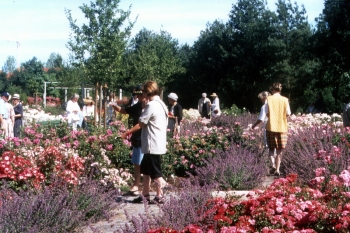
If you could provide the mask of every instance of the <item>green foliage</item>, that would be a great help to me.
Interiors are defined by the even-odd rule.
[[[8,73],[9,72],[13,72],[16,68],[16,60],[14,56],[8,56],[6,62],[5,62],[3,67],[2,68],[2,72]]]
[[[84,4],[80,8],[85,16],[88,20],[88,24],[84,24],[80,27],[73,18],[70,10],[66,10],[66,15],[72,31],[72,35],[67,45],[73,55],[73,65],[82,68],[86,74],[81,81],[85,83],[99,84],[112,84],[120,83],[120,74],[124,68],[121,63],[123,54],[134,23],[129,20],[130,10],[126,11],[118,8],[119,0],[97,0],[94,2],[90,2],[90,6]],[[129,22],[125,26],[125,21]]]
[[[236,116],[241,115],[247,113],[247,110],[245,108],[241,109],[239,109],[234,103],[230,108],[226,108],[222,109],[222,113],[226,114],[224,115],[232,116]]]
[[[172,38],[168,32],[162,30],[158,33],[143,28],[131,41],[131,49],[127,51],[125,61],[127,68],[125,75],[129,83],[129,85],[134,86],[149,80],[156,81],[161,88],[168,83],[174,80],[174,76],[185,72],[178,52],[178,41]]]
[[[224,149],[229,146],[229,141],[227,137],[226,137],[229,133],[222,129],[214,129],[213,131],[207,132],[202,133],[197,135],[180,137],[179,139],[172,139],[168,140],[167,151],[166,155],[164,155],[163,164],[163,173],[167,174],[168,176],[174,173],[179,176],[185,176],[187,172],[195,174],[196,167],[201,167],[205,165],[205,160],[210,157],[215,156],[215,150],[219,149]]]

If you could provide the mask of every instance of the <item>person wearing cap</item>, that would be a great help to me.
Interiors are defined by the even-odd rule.
[[[7,125],[7,120],[9,117],[8,111],[6,105],[7,102],[9,98],[10,94],[8,92],[4,92],[1,94],[0,107],[0,113],[2,117],[1,128],[2,129],[5,131],[4,134],[5,137],[7,137],[6,133]]]
[[[221,114],[219,99],[216,93],[213,93],[210,95],[213,99],[212,103],[210,104],[211,110],[211,116],[213,117],[220,116]]]
[[[132,97],[129,101],[128,105],[131,106],[135,105],[138,101],[138,98],[136,92],[135,94],[135,90],[139,87],[138,86],[134,88],[132,93]]]
[[[206,118],[209,119],[210,107],[210,105],[211,103],[209,98],[207,98],[207,94],[206,93],[202,93],[202,98],[199,99],[198,104],[198,110],[201,115],[202,118]]]
[[[18,94],[14,94],[12,98],[12,102],[14,107],[13,107],[15,115],[14,116],[14,125],[13,127],[14,137],[20,137],[20,132],[23,122],[22,124],[23,112],[23,107],[21,103],[20,102],[20,95]]]
[[[68,124],[70,127],[71,125],[73,130],[77,130],[78,125],[79,125],[81,120],[80,117],[81,109],[78,103],[79,95],[75,93],[67,103],[66,111],[67,111]]]
[[[133,185],[130,190],[123,195],[139,195],[138,187],[139,187],[141,173],[140,172],[140,167],[144,154],[142,153],[141,142],[141,129],[133,132],[130,138],[131,143],[133,148],[132,153],[132,162],[134,165],[134,181]],[[127,106],[126,108],[122,108],[116,104],[112,105],[115,110],[123,114],[128,114],[132,118],[133,126],[137,124],[142,112],[144,99],[145,99],[142,90],[142,86],[137,86],[133,91],[133,95],[139,100],[131,106]]]
[[[180,124],[182,120],[183,116],[182,110],[182,106],[177,102],[178,98],[177,94],[175,93],[170,93],[168,96],[168,101],[170,105],[169,107],[168,120],[168,131],[169,129],[171,133],[172,131],[172,136],[178,136],[180,132]]]
[[[82,128],[89,130],[88,129],[88,125],[94,122],[93,121],[93,120],[98,121],[94,116],[94,102],[91,96],[86,97],[88,98],[83,99],[84,103],[83,109],[82,111],[83,119]]]
[[[9,103],[9,102],[11,99],[11,95],[9,95],[9,97],[4,101],[7,103],[5,103],[8,114],[9,117],[7,119],[5,133],[8,138],[13,138],[14,136],[13,129],[15,117],[14,118],[15,113],[12,104]]]

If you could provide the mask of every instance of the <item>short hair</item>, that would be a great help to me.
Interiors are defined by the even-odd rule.
[[[150,96],[159,95],[159,88],[157,83],[153,81],[148,81],[143,85],[143,89],[142,92],[147,94],[147,96]]]
[[[274,91],[281,92],[282,88],[282,84],[278,82],[277,82],[273,83],[273,84],[270,88],[271,91]]]
[[[264,91],[264,92],[259,93],[258,98],[260,99],[264,99],[262,98],[267,97],[271,95],[268,91]]]
[[[75,93],[74,95],[73,93],[73,97],[72,95],[71,100],[75,99],[73,98],[78,98],[79,100],[79,95]]]

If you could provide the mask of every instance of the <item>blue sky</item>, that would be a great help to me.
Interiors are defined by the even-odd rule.
[[[0,0],[0,11],[1,15],[0,34],[0,70],[9,55],[14,56],[18,62],[26,62],[35,56],[42,62],[46,62],[52,52],[59,53],[64,59],[68,58],[69,50],[65,47],[69,38],[70,28],[64,10],[65,8],[71,10],[73,18],[77,19],[77,23],[84,22],[83,15],[78,7],[85,3],[89,5],[90,0]],[[229,13],[236,0],[121,0],[119,6],[122,9],[127,10],[131,4],[131,19],[138,18],[133,30],[133,36],[144,27],[150,30],[158,31],[162,29],[167,31],[182,44],[188,43],[190,46],[199,37],[200,31],[205,29],[207,22],[212,22],[217,19],[227,22]],[[314,19],[322,12],[324,0],[296,0],[299,6],[304,3],[310,23],[314,25]],[[275,10],[275,2],[278,0],[268,0],[268,6],[271,10]]]

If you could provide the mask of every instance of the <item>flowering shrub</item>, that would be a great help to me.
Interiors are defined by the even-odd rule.
[[[30,160],[25,158],[21,156],[17,156],[13,151],[7,151],[2,153],[0,160],[0,179],[10,181],[12,181],[11,186],[15,188],[27,184],[32,185],[37,188],[45,178],[43,174]]]
[[[216,198],[208,200],[206,206],[209,208],[202,216],[201,224],[195,225],[189,225],[194,230],[188,231],[189,226],[179,232],[203,232],[203,226],[209,230],[204,232],[263,232],[267,233],[272,232],[303,232],[307,233],[320,232],[348,232],[350,217],[349,215],[350,207],[349,203],[350,199],[350,174],[349,170],[345,170],[338,176],[332,175],[329,183],[322,179],[323,172],[319,171],[320,176],[315,178],[317,186],[322,186],[325,188],[321,191],[315,187],[300,187],[296,185],[297,178],[297,174],[292,174],[286,177],[275,180],[273,184],[264,191],[260,190],[252,191],[249,196],[248,200],[240,201],[233,199]]]
[[[51,96],[47,96],[46,99],[46,104],[47,106],[56,107],[60,106],[61,104],[60,98],[53,97]]]
[[[239,190],[256,188],[262,181],[266,174],[267,167],[262,158],[261,158],[255,153],[249,150],[239,147],[235,143],[228,148],[222,151],[216,151],[216,157],[208,158],[203,167],[197,168],[196,172],[201,183],[212,184],[217,184],[217,189],[226,190]]]
[[[40,104],[43,100],[41,100],[43,99],[39,97],[33,98],[35,97],[27,97],[27,103],[30,105],[34,105],[36,103]]]
[[[173,139],[169,139],[168,144],[168,150],[165,156],[165,160],[176,175],[181,176],[185,176],[187,172],[195,173],[195,169],[204,165],[206,159],[215,155],[216,149],[221,149],[228,148],[230,143],[224,135],[229,133],[229,129],[217,128],[215,127],[210,130],[201,132],[197,134],[193,133],[192,136],[185,136],[178,138]]]

